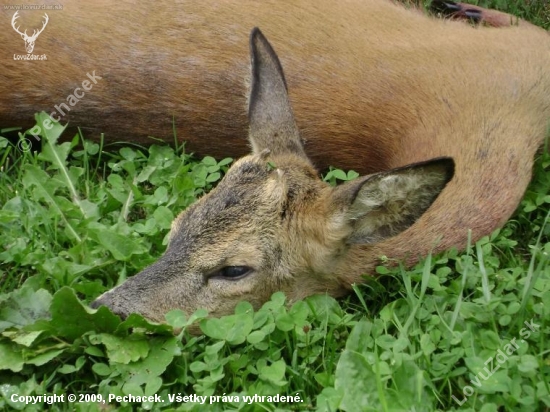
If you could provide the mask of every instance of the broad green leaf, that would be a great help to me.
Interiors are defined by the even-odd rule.
[[[115,367],[122,373],[125,380],[125,385],[142,385],[150,381],[155,377],[159,376],[165,371],[167,367],[173,360],[175,356],[180,354],[177,343],[176,338],[152,338],[149,343],[151,349],[147,357],[136,362],[132,362],[128,364],[119,364]]]
[[[225,339],[229,331],[234,325],[234,321],[232,317],[226,316],[227,317],[217,318],[203,319],[200,323],[200,327],[202,331],[205,335],[210,337],[214,339]]]
[[[271,297],[270,301],[266,302],[263,307],[267,309],[275,310],[280,308],[284,306],[286,299],[286,298],[283,292],[275,292]]]
[[[156,376],[158,377],[153,377],[146,383],[145,390],[144,392],[145,396],[153,396],[157,393],[158,393],[162,385],[163,381],[160,377]]]
[[[62,125],[58,122],[53,120],[46,112],[43,111],[35,114],[35,119],[36,123],[40,128],[39,134],[47,140],[50,145],[56,145],[57,141],[62,134],[66,127]]]
[[[72,203],[65,198],[56,195],[57,190],[63,186],[59,180],[55,179],[51,179],[49,175],[38,167],[30,164],[25,164],[23,167],[24,174],[22,180],[24,187],[31,189],[36,196],[36,200],[43,200],[64,222],[72,240],[76,240],[79,244],[82,241],[78,233],[68,219],[67,214],[73,211],[75,207]],[[71,205],[68,211],[66,205]]]
[[[376,344],[382,348],[387,350],[393,348],[397,340],[396,339],[393,335],[386,334],[380,336],[375,339]]]
[[[144,394],[143,390],[141,386],[142,385],[132,381],[128,381],[126,382],[125,382],[122,389],[124,394],[136,396],[144,396]]]
[[[87,346],[89,347],[85,348],[84,352],[92,356],[99,357],[105,357],[105,355],[101,349],[97,347],[93,346]]]
[[[206,177],[206,181],[210,183],[213,183],[219,181],[221,177],[221,173],[217,172],[210,174]]]
[[[400,405],[405,410],[423,410],[424,406],[433,402],[429,391],[425,389],[431,384],[427,379],[426,374],[412,361],[405,361],[399,367],[392,371],[393,388],[390,391],[392,402]]]
[[[536,373],[539,367],[539,364],[535,356],[527,354],[520,356],[520,361],[518,365],[518,369],[523,373],[528,374],[532,376]]]
[[[196,362],[192,362],[189,366],[189,369],[193,372],[197,373],[207,370],[207,366],[204,362],[198,361],[194,361]]]
[[[332,296],[326,295],[315,295],[307,298],[307,302],[311,310],[315,315],[317,319],[325,319],[331,323],[337,323],[340,321],[343,314],[342,309],[338,302]]]
[[[219,318],[203,319],[200,324],[201,330],[208,336],[215,339],[225,340],[229,343],[235,345],[243,343],[251,331],[253,326],[253,313],[244,312],[239,314],[226,316]]]
[[[205,357],[204,359],[208,362],[211,363],[210,361],[213,359],[217,359],[219,351],[224,347],[226,343],[222,340],[210,345],[207,345],[204,349]]]
[[[115,259],[122,261],[128,261],[133,255],[145,253],[147,251],[143,244],[129,237],[108,230],[102,231],[95,229],[89,230],[89,232],[95,240],[112,254]]]
[[[260,378],[273,383],[278,386],[283,386],[286,382],[284,379],[286,370],[286,362],[282,359],[277,360],[270,365],[265,365],[259,366],[259,376]]]
[[[230,330],[234,327],[236,320],[234,315],[230,315],[226,316],[222,316],[221,318],[208,318],[202,319],[200,323],[200,327],[204,334],[214,339],[225,340]]]
[[[316,402],[316,412],[332,412],[337,411],[340,405],[341,401],[344,396],[344,392],[331,387],[325,387],[322,391],[318,396]]]
[[[215,166],[218,164],[216,160],[212,157],[210,156],[206,156],[202,159],[202,163],[208,166]]]
[[[164,206],[160,206],[155,209],[153,215],[160,229],[169,229],[174,219],[174,215],[171,210]]]
[[[27,357],[25,361],[26,364],[32,364],[38,366],[39,366],[43,365],[47,363],[51,360],[57,358],[65,349],[56,350],[58,349],[41,353],[35,356]]]
[[[92,366],[92,370],[97,374],[101,376],[107,376],[111,374],[112,370],[107,364],[103,363],[96,363]]]
[[[285,310],[285,312],[277,314],[275,318],[276,325],[278,329],[284,332],[288,332],[294,328],[294,320]]]
[[[218,161],[218,166],[226,166],[233,162],[233,159],[228,157],[223,159],[219,162]]]
[[[132,148],[126,147],[124,147],[119,150],[120,155],[125,159],[131,161],[135,160],[136,156],[136,152]]]
[[[430,335],[428,334],[424,334],[421,336],[420,343],[421,349],[425,356],[429,356],[436,348],[436,346],[433,342]]]
[[[371,322],[365,319],[363,319],[356,324],[353,329],[346,343],[346,351],[354,351],[361,352],[366,349],[366,344],[369,340],[373,341],[371,335],[373,326]]]
[[[290,308],[289,313],[293,317],[295,325],[299,325],[303,324],[311,313],[310,309],[305,301],[299,301],[294,303],[292,307]]]
[[[51,167],[55,169],[59,169],[66,170],[66,160],[71,149],[71,145],[69,141],[62,144],[54,146],[46,143],[43,148],[41,153],[38,156],[39,159],[51,163]]]
[[[136,337],[136,335],[131,335],[127,337],[121,338],[108,334],[103,333],[96,335],[90,337],[90,341],[95,344],[100,343],[105,345],[108,357],[111,362],[122,363],[126,364],[146,357],[149,351],[148,341],[143,337]]]
[[[41,335],[43,331],[37,331],[27,332],[23,330],[17,332],[15,337],[10,338],[15,342],[21,345],[28,347],[30,347],[36,339],[37,337]]]
[[[251,344],[256,344],[260,342],[265,338],[266,334],[262,331],[261,330],[257,330],[252,332],[247,336],[247,341]]]
[[[344,394],[343,398],[340,405],[341,409],[348,412],[369,411],[380,411],[381,407],[377,387],[377,381],[376,374],[373,368],[367,361],[364,355],[350,350],[345,350],[342,354],[338,362],[336,370],[335,389]]]
[[[508,393],[510,389],[511,380],[508,375],[508,371],[500,369],[492,374],[487,380],[484,380],[482,376],[478,374],[478,376],[480,379],[481,385],[477,390],[481,393],[491,394],[492,393],[499,392]]]
[[[8,369],[14,372],[18,372],[22,370],[24,364],[24,360],[21,351],[17,345],[13,344],[4,343],[0,343],[0,370],[6,370]]]
[[[498,412],[498,410],[499,410],[497,405],[493,403],[485,403],[481,408],[479,411],[480,412]]]
[[[253,313],[243,313],[241,314],[231,315],[235,317],[233,326],[228,332],[226,338],[227,342],[233,345],[243,344],[250,333],[252,329],[253,325]]]
[[[46,290],[42,289],[35,291],[29,287],[23,287],[10,293],[5,300],[0,301],[0,331],[10,327],[20,328],[33,323],[39,319],[47,319],[51,317],[49,311],[52,297]]]
[[[117,335],[127,334],[131,329],[138,328],[144,329],[148,332],[152,333],[168,335],[173,336],[173,328],[169,325],[165,324],[161,324],[150,321],[146,319],[141,315],[136,313],[132,313],[121,323],[117,326],[115,333]]]
[[[157,188],[156,188],[153,195],[149,196],[145,201],[144,204],[148,205],[159,206],[167,203],[169,198],[168,190],[165,186],[161,186]],[[170,213],[172,213],[171,210]]]
[[[170,311],[165,315],[165,319],[167,323],[171,326],[176,329],[180,329],[187,325],[187,318],[185,314],[182,310],[178,309],[175,309]]]
[[[60,336],[73,340],[81,336],[88,331],[95,331],[112,333],[121,322],[118,316],[111,313],[107,308],[103,306],[96,310],[90,309],[82,304],[77,298],[74,291],[71,288],[63,287],[53,297],[51,308],[52,319],[49,324],[54,333]]]

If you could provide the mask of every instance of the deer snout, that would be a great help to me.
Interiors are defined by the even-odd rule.
[[[178,302],[185,293],[169,279],[177,278],[176,273],[170,270],[169,266],[161,259],[152,265],[146,268],[141,272],[129,278],[123,283],[104,293],[91,303],[90,307],[96,309],[104,305],[123,320],[133,313],[137,313],[150,320],[160,322],[164,321],[164,314],[175,307],[179,307]]]
[[[108,307],[115,315],[119,316],[122,320],[126,319],[131,312],[121,305],[117,304],[115,299],[113,299],[110,292],[107,292],[102,295],[97,298],[97,299],[90,303],[90,307],[93,309],[97,309],[102,306]]]

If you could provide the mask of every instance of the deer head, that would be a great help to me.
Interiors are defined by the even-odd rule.
[[[22,33],[19,29],[19,25],[18,27],[15,26],[16,20],[19,16],[17,10],[12,19],[11,23],[14,30],[19,33],[25,42],[25,46],[27,53],[32,53],[34,49],[36,39],[39,36],[46,26],[49,20],[49,18],[47,14],[44,15],[44,20],[42,28],[38,30],[33,30],[33,34],[30,36],[27,35],[26,30]]]
[[[334,187],[322,181],[305,153],[289,100],[282,67],[274,51],[259,29],[253,29],[250,38],[252,77],[249,101],[249,138],[252,148],[251,154],[235,162],[218,186],[178,216],[172,225],[167,252],[154,264],[96,300],[91,306],[106,305],[123,317],[135,311],[153,320],[162,321],[166,312],[178,308],[190,313],[204,307],[214,316],[231,313],[238,302],[247,300],[257,307],[268,300],[275,291],[284,291],[291,301],[316,293],[328,293],[335,296],[342,295],[350,285],[343,282],[341,274],[350,275],[349,251],[362,245],[373,243],[402,232],[427,210],[452,176],[454,163],[451,159],[443,158],[365,177]],[[358,281],[363,273],[356,267]]]

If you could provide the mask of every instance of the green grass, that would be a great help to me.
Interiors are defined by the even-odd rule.
[[[105,308],[93,311],[85,305],[102,293],[153,262],[163,253],[170,224],[175,215],[212,187],[227,169],[232,159],[194,159],[180,147],[129,147],[109,151],[76,135],[71,142],[58,143],[63,127],[57,126],[42,137],[44,144],[40,153],[22,151],[0,136],[0,409],[101,411],[106,410],[208,410],[271,411],[298,410],[333,411],[491,411],[550,410],[550,237],[550,157],[545,150],[536,161],[533,181],[516,213],[503,228],[471,245],[463,252],[451,251],[427,258],[412,269],[377,267],[378,277],[355,287],[353,296],[338,301],[326,296],[314,296],[287,308],[283,294],[277,294],[257,312],[243,301],[232,316],[210,320],[202,310],[188,317],[178,311],[167,314],[167,325],[152,324],[136,314],[122,322]],[[478,3],[510,11],[546,28],[550,27],[548,2],[536,1],[496,1]],[[42,400],[33,405],[11,402],[11,396],[65,395],[64,401],[49,405]],[[100,398],[129,395],[157,395],[165,402],[97,402]],[[333,169],[324,177],[331,183],[354,178],[356,174]],[[191,337],[186,328],[198,321],[204,335]],[[205,396],[208,409],[193,399],[184,400],[185,396]],[[67,395],[75,394],[82,403],[68,403]],[[290,397],[282,401],[267,397],[276,395]]]
[[[61,402],[50,406],[53,410],[155,409],[204,410],[200,403],[182,400],[185,395],[205,396],[212,410],[272,411],[279,410],[355,411],[514,410],[541,410],[550,409],[550,346],[548,342],[550,311],[549,217],[550,209],[550,155],[544,154],[537,160],[534,179],[514,217],[502,229],[470,246],[463,254],[453,251],[428,258],[412,269],[378,267],[379,276],[355,287],[355,295],[340,301],[317,295],[288,308],[281,293],[255,313],[246,301],[238,306],[234,315],[219,319],[207,319],[203,310],[188,318],[178,311],[167,314],[167,325],[152,324],[135,314],[122,322],[105,308],[93,311],[84,304],[154,261],[162,254],[172,218],[220,179],[232,160],[194,159],[179,147],[124,148],[110,153],[76,135],[71,142],[57,143],[63,128],[58,125],[44,136],[42,153],[22,152],[1,137],[0,194],[0,285],[0,409],[7,406],[27,410],[42,410],[44,402],[32,406],[10,401],[13,394],[24,396],[75,394],[86,401],[131,394],[135,396],[158,395],[165,403],[136,402],[78,403]],[[332,170],[324,178],[331,183],[356,177],[354,173]],[[186,326],[199,321],[204,336],[190,337]],[[284,402],[273,402],[276,395],[288,397]]]
[[[550,3],[546,0],[478,0],[476,1],[470,1],[467,3],[479,5],[483,7],[496,9],[520,17],[546,29],[550,29]]]

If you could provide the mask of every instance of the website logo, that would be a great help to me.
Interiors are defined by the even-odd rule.
[[[28,54],[32,53],[34,49],[36,40],[45,28],[49,20],[48,14],[44,13],[44,20],[43,25],[41,29],[34,29],[31,36],[27,35],[27,29],[23,33],[19,29],[20,25],[16,27],[16,21],[20,16],[18,15],[18,11],[16,11],[13,16],[12,21],[12,26],[15,31],[20,34],[25,43],[25,48]]]

